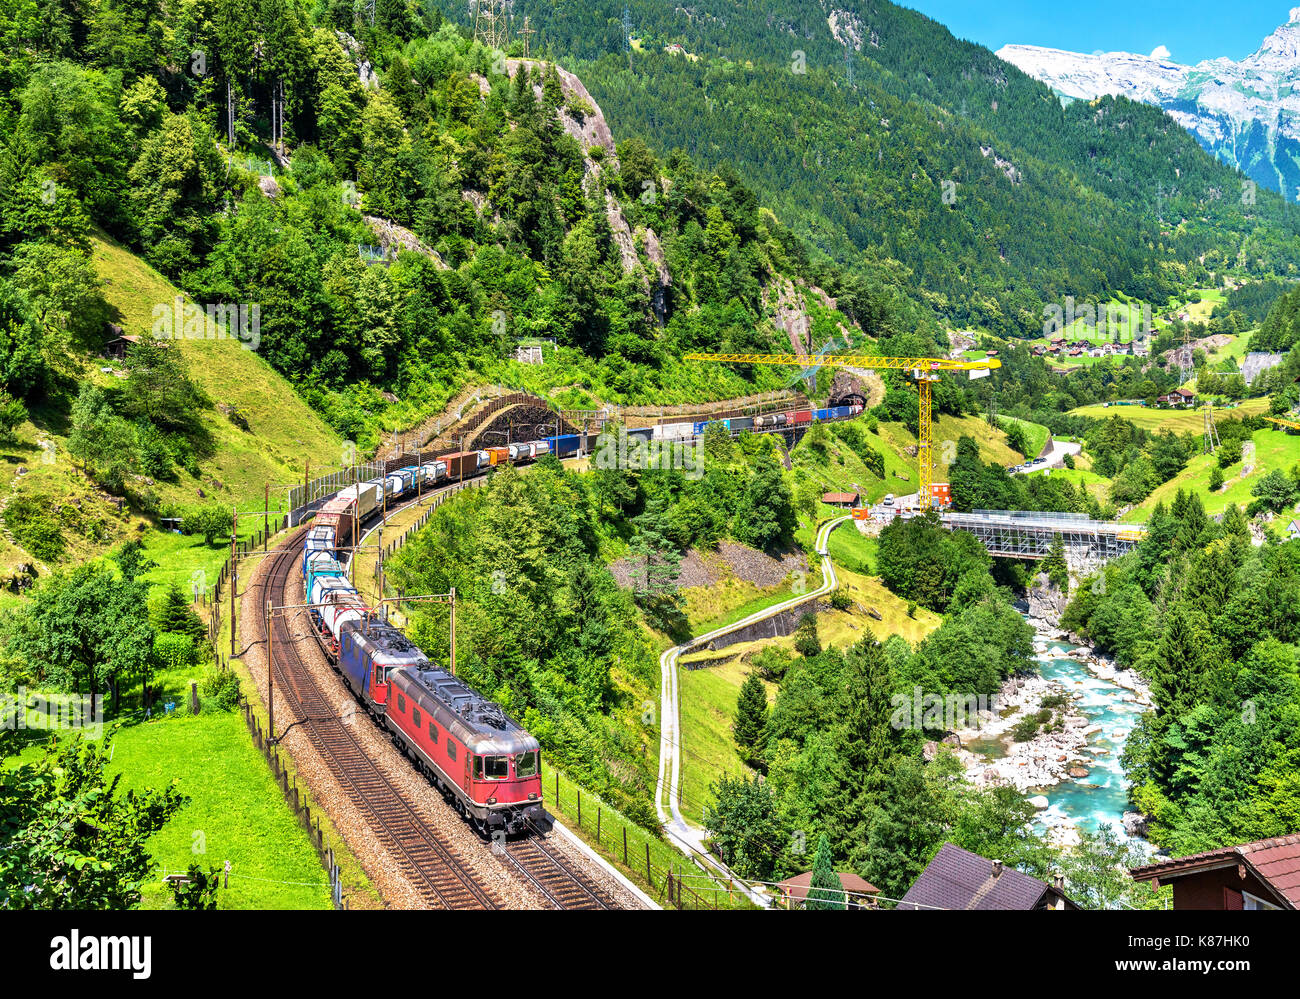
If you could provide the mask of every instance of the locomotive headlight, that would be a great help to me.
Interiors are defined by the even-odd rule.
[[[491,797],[487,799],[487,805],[493,805],[497,804],[497,797]]]
[[[530,792],[528,795],[528,800],[537,800],[538,796],[536,792]]]

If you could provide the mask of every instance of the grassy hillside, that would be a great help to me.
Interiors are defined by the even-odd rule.
[[[198,487],[210,495],[260,508],[264,483],[280,486],[300,481],[307,460],[318,466],[339,463],[343,442],[258,353],[243,348],[237,339],[179,340],[190,376],[215,407],[202,414],[203,426],[212,433],[217,452],[203,467],[204,474],[196,482],[182,472],[178,483],[159,483],[158,490],[164,501],[191,502]],[[105,237],[92,239],[94,267],[104,283],[104,295],[127,333],[143,335],[153,328],[152,310],[157,303],[170,304],[180,292],[142,259]],[[236,408],[247,419],[249,430],[243,431],[222,414],[221,406]]]
[[[1111,480],[1087,469],[1077,467],[1073,469],[1052,469],[1047,473],[1054,478],[1062,478],[1077,486],[1084,486],[1088,493],[1104,505],[1110,502],[1110,494]]]
[[[720,775],[748,771],[737,752],[731,730],[739,689],[749,673],[748,659],[770,645],[792,650],[794,637],[781,638],[739,643],[714,652],[698,652],[682,657],[679,675],[683,753],[682,796],[684,813],[697,818],[702,802],[712,799],[707,786]],[[939,615],[920,607],[909,617],[906,602],[887,590],[877,577],[846,568],[841,562],[854,565],[870,559],[875,540],[864,537],[849,523],[832,533],[830,546],[842,587],[853,597],[854,604],[846,611],[826,610],[818,613],[818,630],[822,646],[849,647],[869,633],[881,641],[896,633],[914,645],[942,623]],[[768,683],[769,703],[775,695],[775,685]],[[874,619],[873,611],[881,615],[881,620]]]
[[[271,771],[249,741],[242,718],[236,713],[216,713],[136,725],[123,729],[115,739],[114,768],[123,775],[124,787],[136,789],[173,780],[192,801],[150,841],[150,852],[164,872],[183,871],[191,862],[220,868],[228,859],[232,866],[229,889],[218,893],[222,909],[330,909],[328,881],[305,834],[284,804]],[[147,908],[171,907],[171,893],[159,882],[146,889],[143,905]]]
[[[1142,522],[1157,504],[1163,501],[1167,507],[1179,489],[1199,496],[1208,514],[1212,516],[1223,512],[1230,503],[1245,508],[1252,500],[1251,489],[1266,472],[1276,469],[1288,474],[1300,459],[1300,438],[1279,430],[1265,429],[1252,434],[1256,449],[1253,470],[1249,475],[1242,477],[1243,465],[1240,459],[1224,470],[1224,488],[1216,492],[1209,491],[1210,470],[1217,465],[1217,458],[1209,455],[1194,456],[1181,473],[1159,487],[1141,504],[1121,519],[1131,522]]]
[[[956,443],[962,435],[972,437],[979,446],[982,460],[1009,466],[1021,463],[1021,456],[1007,445],[1005,432],[991,426],[982,417],[974,416],[955,417],[944,414],[936,420],[933,431],[935,482],[946,481],[949,473],[949,459],[956,459]],[[916,446],[917,438],[902,423],[881,423],[880,434],[900,455],[906,455],[906,448]],[[890,491],[906,493],[916,490],[916,458],[909,458],[911,468],[909,485]]]
[[[749,771],[739,757],[731,731],[739,689],[750,671],[747,663],[737,659],[723,664],[700,669],[681,668],[679,674],[679,691],[682,734],[682,764],[681,794],[683,813],[698,823],[703,803],[712,800],[708,785],[722,775]],[[775,696],[776,684],[767,683],[769,706]]]
[[[110,774],[120,775],[124,791],[141,791],[173,782],[188,801],[168,824],[150,839],[147,849],[158,866],[157,877],[143,887],[142,907],[152,909],[172,908],[172,896],[162,879],[168,873],[182,872],[192,863],[221,869],[227,860],[231,865],[229,887],[218,891],[218,904],[221,909],[329,909],[330,901],[327,878],[306,835],[284,803],[278,785],[257,750],[251,744],[240,714],[209,709],[198,715],[179,713],[123,723],[114,736]],[[158,674],[161,695],[159,706],[172,701],[183,711],[190,675],[182,669]],[[44,754],[44,743],[34,742],[22,748],[16,760],[31,763]]]
[[[1078,415],[1098,419],[1105,419],[1118,415],[1143,429],[1153,431],[1170,430],[1177,433],[1189,431],[1198,434],[1204,431],[1204,416],[1201,409],[1156,409],[1140,406],[1114,406],[1094,405],[1081,407],[1071,410],[1069,415]],[[1239,417],[1258,415],[1267,412],[1270,402],[1265,398],[1245,399],[1234,409],[1215,409],[1218,416]]]
[[[263,489],[270,483],[272,509],[280,509],[287,499],[286,487],[301,481],[307,460],[317,469],[340,462],[344,443],[262,358],[231,339],[178,341],[188,375],[212,405],[198,414],[203,431],[211,438],[212,454],[200,460],[197,478],[179,467],[174,479],[143,483],[157,498],[159,509],[213,500],[249,511],[263,510]],[[29,561],[46,568],[93,559],[128,538],[139,537],[161,552],[177,545],[149,532],[150,522],[101,490],[70,457],[67,446],[70,402],[66,394],[57,394],[31,410],[30,420],[17,429],[17,443],[0,449],[0,477],[10,485],[0,502],[8,511],[0,537],[0,578]],[[94,265],[115,321],[129,334],[150,334],[154,304],[171,304],[178,290],[144,261],[106,237],[92,238]],[[61,360],[71,391],[88,381],[110,386],[120,381],[122,368],[101,358],[69,354]],[[62,536],[57,551],[25,541],[20,516],[25,508],[51,512]],[[221,557],[210,552],[174,561],[170,571],[183,582],[194,569],[219,566]],[[248,430],[241,429],[226,415],[236,411],[247,421]]]
[[[1049,428],[1041,424],[1009,416],[998,416],[999,421],[1007,421],[1016,423],[1023,427],[1026,435],[1026,452],[1025,457],[1030,458],[1037,457],[1042,451],[1050,434]]]

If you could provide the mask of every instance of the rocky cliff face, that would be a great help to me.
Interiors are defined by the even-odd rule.
[[[1058,625],[1061,617],[1069,603],[1069,595],[1051,583],[1045,573],[1037,573],[1027,591],[1028,612],[1031,617],[1043,620],[1054,626]]]
[[[1223,57],[1188,66],[1173,61],[1166,50],[1158,49],[1149,56],[1120,52],[1085,54],[1025,45],[1006,45],[996,54],[1047,85],[1066,98],[1090,100],[1102,95],[1121,95],[1162,108],[1196,137],[1209,152],[1242,170],[1256,183],[1296,197],[1300,181],[1300,38],[1300,7],[1291,10],[1288,22],[1272,33],[1255,53],[1238,62]]]
[[[583,149],[586,174],[590,177],[598,175],[608,168],[617,171],[619,165],[613,134],[603,112],[579,77],[556,65],[566,103],[558,111],[559,124]],[[606,191],[606,213],[625,275],[640,272],[641,284],[650,296],[652,308],[661,324],[666,320],[667,298],[671,280],[657,236],[651,228],[631,229],[618,199]],[[506,72],[512,79],[521,68],[529,70],[548,68],[548,64],[540,60],[506,59]],[[591,156],[591,150],[597,147],[604,151],[599,162]],[[541,98],[542,86],[534,83],[535,96]],[[647,259],[642,260],[642,249]]]

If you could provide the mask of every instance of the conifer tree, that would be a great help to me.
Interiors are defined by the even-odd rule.
[[[160,632],[183,634],[199,639],[204,636],[206,629],[201,620],[192,608],[190,599],[186,596],[177,583],[172,582],[165,592],[162,606],[157,614],[156,625]]]
[[[766,688],[756,672],[751,672],[740,688],[733,728],[733,735],[745,761],[751,765],[758,767],[766,747],[767,706]]]
[[[840,880],[835,870],[829,842],[827,835],[823,832],[819,838],[813,866],[810,888],[805,904],[805,909],[814,910],[845,910],[845,898]]]
[[[1068,590],[1069,583],[1068,566],[1065,558],[1064,545],[1062,535],[1058,533],[1053,535],[1047,555],[1041,564],[1041,570],[1047,574],[1050,582],[1061,590]]]

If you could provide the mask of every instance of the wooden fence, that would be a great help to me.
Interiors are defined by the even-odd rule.
[[[343,894],[342,882],[333,847],[323,830],[318,816],[314,816],[305,791],[299,789],[296,780],[281,761],[278,746],[270,742],[261,728],[261,724],[249,701],[241,695],[239,704],[254,744],[262,753],[287,803],[306,832],[328,877],[332,903],[336,910],[346,910],[348,906]]]

